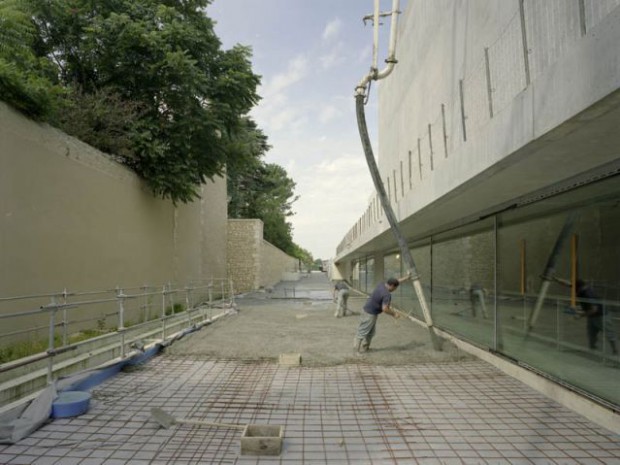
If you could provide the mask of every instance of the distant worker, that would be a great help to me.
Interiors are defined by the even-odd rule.
[[[616,340],[616,333],[611,320],[606,313],[600,300],[590,285],[586,284],[582,279],[577,279],[575,283],[576,285],[576,297],[581,300],[577,303],[581,308],[581,312],[577,315],[585,315],[587,319],[587,332],[589,347],[592,350],[597,350],[597,345],[598,333],[603,331],[608,341],[613,354],[618,355]],[[565,279],[554,277],[553,280],[563,285],[570,287],[572,282]]]
[[[472,315],[474,318],[476,315],[477,309],[480,308],[483,318],[487,320],[488,316],[486,306],[486,296],[487,292],[485,288],[478,283],[473,283],[470,288],[469,292],[471,305]]]
[[[400,279],[394,278],[390,278],[385,282],[379,283],[367,300],[361,313],[360,322],[354,342],[354,348],[359,353],[363,353],[368,351],[372,340],[376,332],[376,324],[378,316],[382,313],[389,314],[395,318],[399,318],[399,314],[391,308],[391,293],[398,288],[400,283],[410,278],[408,275]]]
[[[333,315],[338,318],[346,316],[347,311],[348,309],[347,304],[349,296],[349,288],[347,284],[343,281],[339,281],[334,285],[333,296],[334,300],[337,304],[337,308],[336,313]]]

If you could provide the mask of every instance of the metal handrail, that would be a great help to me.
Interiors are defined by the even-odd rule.
[[[9,337],[15,342],[14,338],[48,329],[47,343],[48,347],[47,351],[2,364],[0,364],[0,373],[8,370],[44,359],[49,359],[48,368],[48,382],[52,382],[54,367],[54,357],[71,349],[76,345],[68,343],[68,326],[96,321],[104,321],[111,317],[116,317],[117,321],[113,331],[117,334],[121,358],[125,355],[127,348],[125,315],[128,311],[139,318],[139,323],[130,325],[132,329],[142,324],[152,323],[156,320],[160,321],[162,339],[166,338],[166,324],[170,319],[178,317],[178,313],[169,311],[182,301],[173,297],[178,294],[184,294],[184,305],[190,324],[195,315],[194,311],[204,310],[207,296],[195,298],[194,293],[201,290],[208,290],[208,305],[213,305],[215,295],[234,304],[233,285],[231,280],[224,278],[212,278],[206,282],[199,283],[194,280],[186,285],[167,283],[159,287],[146,284],[138,287],[126,288],[119,286],[113,289],[78,291],[69,292],[66,287],[62,292],[0,297],[0,305],[30,299],[49,298],[49,302],[36,308],[26,309],[22,311],[0,314],[0,320],[31,318],[46,315],[49,319],[47,325],[36,324],[23,329],[17,329],[0,334],[0,347],[8,345],[4,342]],[[69,320],[70,310],[102,304],[116,306],[116,310],[103,313],[98,316]],[[71,298],[87,296],[102,295],[102,298],[73,301]],[[157,309],[156,303],[150,299],[161,295],[161,308]],[[125,305],[140,298],[144,299],[137,305]],[[62,340],[58,340],[57,328],[61,328]],[[114,297],[104,297],[111,292]]]

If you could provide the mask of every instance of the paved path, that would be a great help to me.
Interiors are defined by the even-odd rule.
[[[472,358],[451,344],[445,344],[441,353],[434,350],[427,330],[405,318],[395,319],[387,315],[380,316],[377,326],[377,333],[369,353],[359,356],[353,350],[353,343],[365,297],[358,293],[352,293],[349,302],[349,309],[356,313],[340,319],[334,317],[336,307],[331,298],[330,286],[325,274],[316,273],[297,282],[285,282],[275,287],[272,292],[257,292],[248,294],[236,299],[239,310],[238,314],[220,321],[174,344],[166,353],[177,355],[201,355],[219,359],[264,360],[277,361],[280,354],[293,353],[301,354],[304,366],[335,365],[345,363],[360,363],[380,365],[393,365],[426,362],[452,362]],[[298,296],[295,298],[284,298],[284,294]]]
[[[356,317],[337,319],[333,318],[334,304],[324,298],[285,300],[276,298],[281,289],[275,288],[270,298],[266,293],[249,295],[239,300],[239,313],[191,335],[137,370],[122,373],[93,389],[92,409],[81,417],[52,421],[15,446],[0,446],[0,464],[76,465],[315,464],[620,464],[620,437],[592,423],[487,364],[449,348],[438,355],[431,350],[425,331],[401,320],[395,325],[382,315],[375,353],[359,357],[352,354],[351,343],[337,342],[352,339],[357,322]],[[222,423],[283,425],[285,430],[284,451],[277,457],[240,456],[240,431],[236,429],[180,425],[164,430],[150,418],[150,407],[162,407],[175,416]],[[275,354],[298,349],[304,358],[303,366],[288,367],[277,365]],[[326,337],[312,343],[303,338],[313,331]],[[314,277],[302,283],[310,293]]]

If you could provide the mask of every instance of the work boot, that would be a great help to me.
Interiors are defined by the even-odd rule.
[[[356,352],[360,352],[360,351],[362,340],[356,337],[354,339],[354,346],[353,344],[354,349]]]

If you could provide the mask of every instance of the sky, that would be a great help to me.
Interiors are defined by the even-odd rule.
[[[263,99],[250,114],[267,136],[272,148],[263,160],[283,166],[296,184],[295,193],[300,197],[293,205],[294,216],[288,218],[293,227],[293,240],[301,247],[311,252],[315,258],[329,259],[336,255],[336,247],[367,207],[374,190],[360,140],[355,113],[354,88],[369,71],[371,65],[373,32],[371,22],[364,25],[363,18],[373,12],[373,0],[215,0],[207,9],[207,15],[215,21],[215,30],[225,50],[239,43],[252,47],[252,65],[254,72],[263,78],[258,93]],[[377,93],[374,85],[366,109],[367,125],[376,156],[377,150]],[[380,31],[382,44],[389,38],[389,20]],[[382,0],[381,11],[390,10],[392,1]],[[386,54],[379,54],[380,69]],[[401,11],[406,2],[401,1]]]

